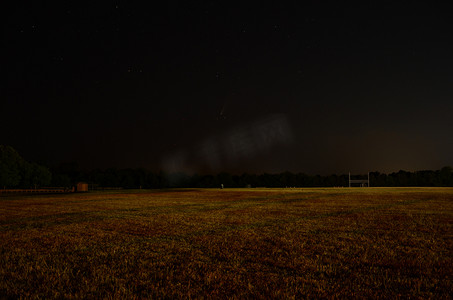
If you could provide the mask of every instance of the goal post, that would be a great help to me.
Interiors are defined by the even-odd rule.
[[[349,187],[353,187],[358,185],[358,187],[370,187],[369,173],[368,171],[367,178],[368,179],[351,179],[351,174],[349,171]]]

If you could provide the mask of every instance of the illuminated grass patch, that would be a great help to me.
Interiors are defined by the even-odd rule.
[[[98,193],[0,198],[0,296],[12,297],[73,298],[214,297],[280,297],[284,298],[313,296],[322,297],[383,297],[448,298],[453,287],[451,280],[453,273],[452,251],[453,189],[445,188],[369,188],[361,189],[266,189],[147,191],[124,193]]]

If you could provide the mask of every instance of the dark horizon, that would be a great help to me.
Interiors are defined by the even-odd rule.
[[[275,188],[328,187],[371,187],[453,187],[453,169],[450,165],[438,170],[423,170],[412,172],[402,170],[388,174],[377,171],[369,172],[365,174],[349,173],[331,174],[325,175],[287,172],[273,173],[232,173],[222,172],[215,174],[211,173],[187,173],[176,170],[172,172],[168,169],[155,172],[141,168],[135,169],[121,169],[111,168],[103,170],[84,170],[79,168],[77,163],[63,164],[50,169],[33,162],[28,162],[11,146],[0,145],[0,185],[7,194],[6,188],[20,188],[29,189],[44,188],[45,192],[49,192],[49,185],[53,191],[58,188],[58,192],[79,191],[79,183],[84,185],[83,191],[87,191],[88,184],[90,190],[123,189],[202,188],[245,188],[266,187]]]
[[[392,176],[403,173],[412,174],[415,176],[418,174],[429,173],[433,174],[437,172],[444,173],[443,177],[448,177],[448,180],[453,180],[452,174],[453,170],[453,166],[447,165],[437,169],[430,169],[408,170],[401,169],[389,172],[385,172],[380,170],[372,170],[364,172],[358,172],[354,173],[349,171],[341,173],[311,173],[290,171],[270,172],[265,171],[261,172],[250,172],[241,170],[236,172],[234,171],[231,172],[223,170],[217,172],[213,172],[208,170],[196,172],[185,172],[184,170],[167,168],[153,169],[141,167],[130,167],[120,168],[112,166],[104,168],[95,168],[87,169],[80,165],[76,161],[68,162],[62,162],[58,164],[51,165],[41,162],[31,161],[22,156],[12,147],[8,145],[0,145],[0,147],[13,149],[18,154],[19,160],[23,161],[27,164],[36,164],[50,171],[55,176],[65,175],[78,176],[73,174],[78,174],[84,177],[91,176],[94,174],[99,174],[112,172],[115,173],[133,173],[140,174],[139,177],[145,174],[152,174],[158,176],[162,176],[167,179],[178,176],[187,178],[201,176],[213,176],[213,177],[225,175],[237,177],[250,176],[258,176],[268,175],[273,176],[287,174],[297,176],[301,175],[311,177],[348,177],[364,178],[367,176],[377,176],[379,175]],[[20,167],[20,162],[16,165]],[[78,181],[74,179],[73,182]]]
[[[233,5],[218,3],[193,4],[181,2],[135,5],[117,1],[110,5],[98,4],[83,7],[79,4],[14,4],[9,8],[3,31],[5,56],[1,59],[8,78],[0,84],[1,93],[0,144],[12,145],[25,159],[52,166],[75,161],[82,169],[135,168],[193,173],[278,173],[335,174],[434,170],[453,165],[453,141],[451,137],[453,102],[453,44],[450,39],[453,16],[445,7],[428,4],[405,3],[352,5],[289,2]]]

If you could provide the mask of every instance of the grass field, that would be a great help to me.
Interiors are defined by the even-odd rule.
[[[451,299],[453,287],[453,188],[330,188],[324,189],[231,189],[156,190],[124,192],[0,197],[0,298],[190,298],[238,298],[363,297]]]

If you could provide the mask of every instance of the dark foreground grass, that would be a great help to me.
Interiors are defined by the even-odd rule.
[[[453,188],[429,188],[395,189],[369,188],[364,189],[209,190],[145,191],[126,193],[97,193],[0,198],[0,297],[23,298],[249,298],[351,297],[451,299],[453,268]]]

